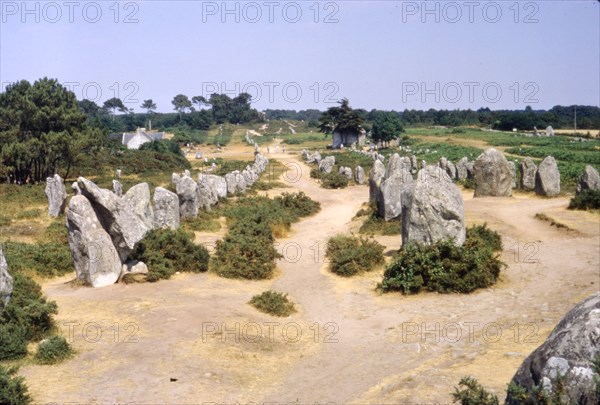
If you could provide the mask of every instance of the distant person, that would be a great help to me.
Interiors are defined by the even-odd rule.
[[[283,144],[282,149],[282,153],[285,153],[285,147]]]
[[[267,147],[267,154],[270,154],[270,149],[271,148]]]
[[[279,145],[276,145],[275,150],[277,154],[279,151]]]

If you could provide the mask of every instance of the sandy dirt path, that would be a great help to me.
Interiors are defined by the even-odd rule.
[[[450,403],[450,395],[461,376],[472,375],[500,396],[522,360],[543,341],[557,322],[576,302],[597,291],[600,272],[600,224],[598,215],[566,211],[567,198],[541,199],[522,194],[511,198],[471,198],[471,192],[464,192],[466,220],[469,224],[486,222],[504,238],[503,260],[510,264],[495,287],[468,295],[446,295],[426,293],[407,297],[396,294],[377,295],[375,289],[383,270],[345,280],[328,272],[323,253],[328,237],[357,227],[352,218],[369,195],[367,186],[356,186],[341,190],[324,190],[309,177],[309,167],[298,161],[298,155],[272,153],[268,156],[286,164],[287,191],[301,190],[322,204],[322,211],[293,225],[290,235],[278,240],[277,248],[287,257],[279,261],[277,275],[271,280],[255,282],[222,279],[212,274],[177,275],[171,280],[152,284],[116,285],[100,289],[72,287],[65,284],[69,277],[51,280],[44,285],[45,292],[59,304],[58,321],[66,338],[71,328],[77,356],[57,366],[23,366],[21,370],[37,402],[164,403],[196,404],[204,402],[396,403],[406,401]],[[253,295],[268,289],[286,292],[297,305],[300,312],[284,319],[264,315],[246,304]],[[536,212],[543,212],[574,230],[565,232],[533,218]],[[400,246],[400,237],[378,237],[390,252]],[[253,153],[249,147],[238,147],[231,151],[238,156]]]

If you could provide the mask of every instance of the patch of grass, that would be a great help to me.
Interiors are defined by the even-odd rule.
[[[132,259],[144,262],[148,268],[148,273],[146,280],[150,282],[155,282],[161,279],[169,279],[176,271],[197,273],[208,271],[209,255],[207,249],[203,246],[197,245],[193,243],[193,235],[181,229],[175,231],[168,229],[156,229],[149,232],[130,255],[130,259]]]
[[[377,266],[383,264],[384,260],[383,253],[384,247],[374,240],[343,235],[337,235],[329,239],[326,250],[326,255],[330,260],[330,270],[337,275],[348,277],[364,272],[372,270]]]
[[[282,293],[270,290],[254,296],[248,303],[260,311],[265,313],[281,317],[286,317],[296,312],[295,305],[287,298],[287,294]]]
[[[401,234],[401,228],[402,224],[400,218],[395,218],[389,221],[386,221],[378,215],[377,211],[373,205],[369,205],[369,208],[363,208],[357,212],[356,217],[366,216],[366,218],[360,228],[358,233],[366,235],[384,235],[388,236]]]
[[[28,388],[23,377],[18,376],[17,373],[18,369],[15,367],[7,367],[1,364],[0,365],[0,404],[7,405],[27,405],[32,403],[33,401],[28,391]]]
[[[467,237],[463,246],[456,246],[451,239],[439,241],[432,245],[423,245],[416,243],[409,243],[405,245],[389,266],[385,270],[383,279],[378,288],[381,292],[399,291],[405,294],[414,294],[419,292],[423,289],[443,293],[470,293],[476,289],[489,287],[496,282],[501,270],[505,265],[499,258],[499,252],[501,248],[501,238],[496,232],[491,230],[485,225],[467,228]]]
[[[254,161],[231,160],[226,160],[221,163],[213,173],[220,176],[223,176],[228,173],[237,170],[241,172],[249,165],[253,165]]]
[[[203,232],[216,232],[220,230],[221,226],[219,219],[219,212],[213,208],[210,213],[203,210],[199,210],[197,218],[191,218],[181,221],[181,229],[185,231],[192,232],[196,231]]]
[[[37,208],[32,208],[34,209],[30,209],[24,210],[17,214],[16,218],[19,219],[29,219],[36,218],[40,216],[42,212],[42,210]]]
[[[35,356],[35,361],[40,364],[47,365],[59,363],[73,355],[74,353],[71,347],[64,337],[58,336],[54,336],[43,341],[39,344],[37,352]]]
[[[45,234],[49,237],[57,237],[50,242],[33,244],[8,241],[4,243],[4,253],[12,271],[24,272],[33,271],[37,274],[44,277],[51,277],[60,276],[74,271],[71,254],[66,240],[66,229],[60,232],[55,224],[45,230]]]
[[[265,191],[277,188],[285,188],[289,187],[285,184],[281,182],[277,181],[264,181],[258,180],[260,181],[255,182],[251,188],[251,189],[259,191]]]
[[[600,189],[596,190],[585,190],[578,194],[573,197],[570,201],[568,208],[574,210],[596,210],[600,209]]]
[[[571,230],[571,228],[566,225],[556,221],[550,217],[542,213],[536,213],[534,217],[534,218],[539,220],[542,221],[547,222],[552,226],[554,226],[559,229]]]

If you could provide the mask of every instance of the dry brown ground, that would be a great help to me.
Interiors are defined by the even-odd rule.
[[[279,262],[277,275],[271,280],[255,282],[223,279],[211,274],[178,274],[171,280],[152,284],[118,285],[97,289],[67,286],[70,276],[45,283],[44,290],[59,306],[58,320],[66,337],[71,323],[77,356],[57,366],[25,366],[21,369],[37,402],[160,403],[197,404],[203,402],[396,403],[408,401],[449,403],[452,389],[463,375],[472,375],[500,396],[522,360],[543,341],[560,319],[576,302],[599,290],[600,223],[598,214],[566,211],[567,198],[543,199],[521,194],[511,198],[472,198],[470,192],[464,192],[467,224],[485,223],[502,234],[504,242],[503,260],[510,264],[495,287],[468,295],[446,295],[427,293],[409,297],[396,294],[377,295],[374,290],[383,270],[346,280],[329,273],[322,254],[328,237],[358,227],[354,215],[368,198],[368,188],[362,185],[335,191],[322,189],[309,176],[309,167],[297,161],[297,156],[270,154],[280,161],[302,167],[302,175],[285,191],[301,190],[322,204],[322,211],[294,225],[289,237],[279,240],[278,249],[288,257]],[[284,319],[264,315],[247,304],[250,297],[269,288],[289,293],[300,312]],[[560,230],[534,218],[539,211],[569,226],[573,231]],[[400,247],[400,236],[378,238],[388,253]],[[252,149],[240,146],[224,152],[222,156],[251,157]],[[211,242],[223,233],[197,235],[197,242]],[[102,336],[96,335],[96,327],[102,328]],[[254,339],[260,328],[263,338]]]

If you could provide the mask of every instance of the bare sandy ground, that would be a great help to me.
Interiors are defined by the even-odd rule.
[[[509,265],[496,286],[467,295],[446,295],[427,293],[408,297],[397,294],[378,295],[375,291],[383,270],[346,280],[329,273],[323,254],[328,237],[357,228],[353,215],[368,198],[368,188],[362,185],[335,191],[323,189],[309,177],[309,167],[298,161],[296,155],[270,154],[288,167],[286,191],[301,190],[322,204],[322,211],[294,225],[287,238],[278,240],[278,249],[286,257],[279,262],[277,274],[272,280],[254,282],[222,279],[212,274],[178,274],[171,280],[152,284],[118,285],[97,289],[67,286],[68,277],[46,282],[43,289],[59,306],[58,322],[65,337],[72,338],[77,356],[57,366],[25,366],[21,368],[36,402],[161,403],[197,404],[202,402],[395,403],[412,401],[449,403],[452,390],[462,376],[471,375],[500,396],[522,360],[544,340],[556,324],[574,304],[598,290],[600,267],[600,217],[596,214],[566,211],[567,198],[543,199],[521,194],[510,198],[471,198],[472,192],[464,192],[467,224],[485,223],[502,234],[504,242],[503,260]],[[250,297],[269,288],[287,293],[300,310],[290,318],[277,318],[260,313],[247,304]],[[571,231],[561,230],[533,218],[539,211],[571,227]],[[400,236],[376,238],[387,247],[388,254],[400,247]],[[252,156],[252,148],[239,146],[230,151],[237,157]],[[197,242],[209,242],[223,235],[198,234]]]

